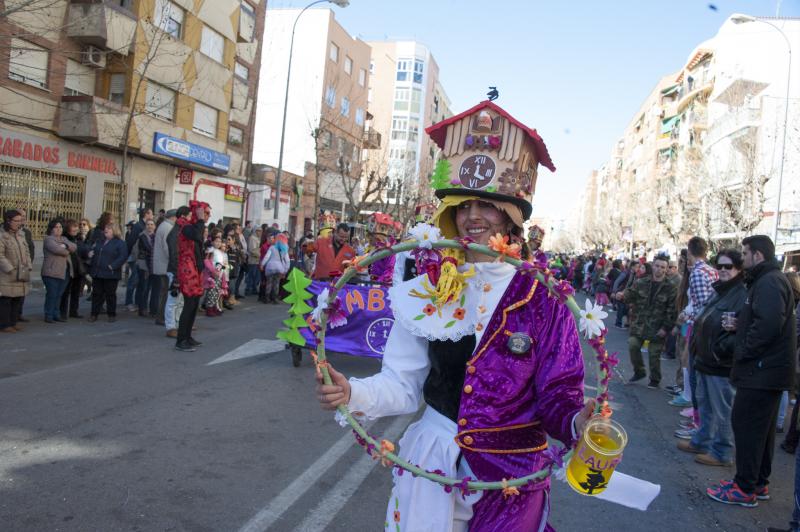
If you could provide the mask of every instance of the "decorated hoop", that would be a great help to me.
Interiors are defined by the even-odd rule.
[[[616,358],[605,350],[605,329],[602,320],[607,314],[587,300],[586,309],[581,309],[572,296],[575,290],[566,282],[555,279],[547,269],[546,259],[531,262],[519,260],[508,255],[506,247],[500,246],[499,250],[477,244],[467,238],[455,240],[422,241],[416,240],[405,241],[356,258],[329,290],[325,306],[330,309],[338,296],[338,292],[357,272],[362,271],[371,264],[391,255],[420,248],[451,249],[471,250],[494,257],[514,266],[517,270],[534,276],[549,289],[550,294],[570,309],[578,324],[579,330],[584,331],[597,358],[597,388],[598,392],[596,413],[610,417],[608,386],[613,368],[617,363]],[[408,462],[395,454],[395,446],[387,440],[379,440],[370,435],[343,404],[336,408],[353,429],[357,440],[373,458],[380,459],[383,465],[395,467],[440,484],[448,491],[457,488],[465,492],[479,490],[502,490],[507,495],[518,493],[517,487],[546,478],[555,469],[559,469],[571,457],[573,450],[562,449],[545,451],[549,459],[546,466],[524,477],[492,482],[473,481],[469,478],[459,479],[445,476],[436,471],[428,471]],[[316,352],[311,352],[327,386],[332,384],[325,352],[325,338],[329,312],[322,312],[319,317],[319,328],[316,334],[318,341]]]

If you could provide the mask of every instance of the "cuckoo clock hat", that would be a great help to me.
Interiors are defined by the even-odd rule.
[[[470,109],[427,128],[426,132],[442,151],[443,158],[438,162],[430,182],[437,197],[441,199],[450,195],[481,197],[514,204],[519,207],[525,219],[532,215],[531,201],[535,188],[539,164],[551,170],[555,169],[544,142],[536,130],[521,123],[493,102],[486,100]]]

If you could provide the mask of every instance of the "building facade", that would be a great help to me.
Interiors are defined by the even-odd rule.
[[[333,11],[326,9],[309,9],[298,19],[300,9],[269,9],[266,18],[264,57],[261,66],[261,85],[256,123],[254,163],[277,168],[279,161],[285,90],[292,30],[296,22],[284,141],[283,170],[296,176],[292,182],[281,179],[282,194],[289,193],[288,201],[280,206],[278,219],[273,216],[274,204],[270,201],[265,202],[262,219],[269,223],[276,223],[296,236],[313,228],[320,211],[330,211],[342,219],[352,218],[351,206],[353,196],[358,194],[367,118],[370,48],[365,42],[351,36],[336,20]],[[269,197],[274,198],[274,177],[264,185],[269,189]],[[310,197],[297,199],[297,195]]]
[[[0,202],[5,207],[26,207],[33,231],[40,238],[49,218],[56,216],[97,218],[102,211],[112,211],[119,220],[133,219],[140,208],[167,209],[198,199],[210,202],[214,219],[233,219],[242,217],[243,184],[250,170],[248,165],[259,52],[266,1],[262,0],[217,0],[213,1],[163,0],[72,2],[66,0],[41,3],[13,12],[0,21],[4,49],[9,51],[0,58],[0,134],[3,148],[0,157]]]
[[[777,245],[782,252],[800,248],[800,151],[791,148],[800,144],[800,132],[790,127],[786,129],[786,150],[783,141],[785,112],[790,125],[800,119],[800,106],[787,83],[790,70],[800,71],[797,57],[790,67],[787,46],[778,31],[753,19],[739,24],[735,15],[725,22],[715,37],[695,47],[680,70],[661,79],[634,116],[603,167],[586,186],[587,213],[580,229],[583,247],[605,247],[614,250],[626,250],[632,243],[635,254],[662,252],[674,254],[692,235],[702,235],[719,247],[739,241],[749,233],[772,234],[779,195],[781,202]],[[800,21],[788,19],[765,19],[781,28],[789,40],[800,38]],[[784,169],[780,179],[782,157]]]
[[[425,128],[451,116],[450,101],[439,79],[439,67],[429,49],[422,44],[414,41],[369,41],[372,51],[370,71],[369,109],[374,118],[372,125],[384,140],[384,146],[380,150],[370,153],[370,167],[388,178],[385,194],[381,199],[390,204],[421,203],[432,201],[432,194],[428,182],[440,153],[438,147],[425,133]]]

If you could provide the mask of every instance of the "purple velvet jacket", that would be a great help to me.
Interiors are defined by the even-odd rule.
[[[459,432],[456,439],[471,469],[480,481],[497,481],[525,476],[541,468],[545,461],[542,451],[547,448],[546,435],[552,436],[570,446],[573,442],[572,418],[583,407],[583,387],[584,371],[580,343],[574,319],[569,309],[547,293],[547,288],[536,281],[533,276],[518,272],[511,281],[493,314],[467,368],[458,417]],[[504,498],[500,490],[485,492],[475,507],[469,531],[521,531],[549,529],[546,523],[549,506],[549,480],[519,487],[520,495]],[[515,354],[508,348],[508,339],[512,333],[524,333],[532,339],[531,348],[527,353]]]

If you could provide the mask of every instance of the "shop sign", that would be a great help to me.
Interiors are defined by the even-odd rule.
[[[166,135],[162,133],[156,132],[154,136],[153,147],[154,153],[171,157],[186,161],[217,170],[227,172],[230,167],[230,157],[226,154],[212,150],[196,144]]]
[[[99,156],[87,149],[74,149],[65,143],[49,142],[47,140],[16,132],[0,129],[0,160],[21,164],[32,163],[37,167],[64,170],[82,170],[112,176],[119,176],[118,158]]]
[[[244,187],[237,185],[225,184],[225,199],[233,201],[242,202],[244,201]]]
[[[178,168],[178,173],[177,177],[180,184],[187,185],[193,185],[194,171],[186,168]]]

